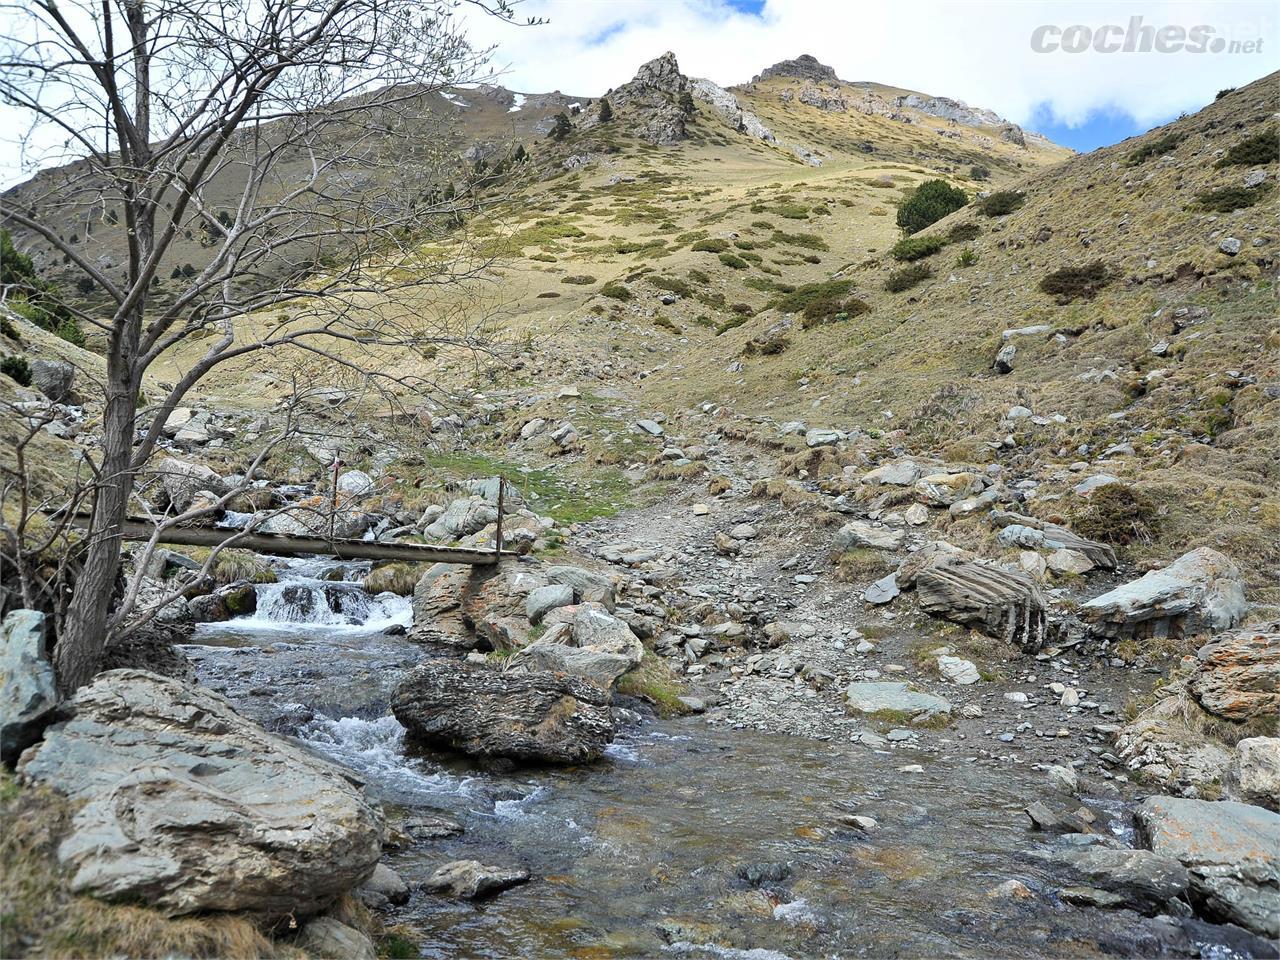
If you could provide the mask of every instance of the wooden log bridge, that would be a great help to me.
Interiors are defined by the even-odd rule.
[[[161,531],[157,538],[155,522],[141,518],[127,518],[121,526],[118,535],[125,540],[148,541],[155,537],[157,543],[186,546],[218,547],[234,539],[233,547],[266,554],[284,556],[313,555],[332,556],[345,560],[383,560],[417,562],[438,562],[479,566],[495,565],[504,559],[518,558],[517,552],[503,550],[504,483],[500,483],[497,498],[498,519],[496,523],[495,546],[491,549],[470,548],[439,545],[384,542],[342,538],[269,533],[243,533],[233,529],[196,526],[175,526]],[[91,515],[83,513],[72,518],[71,523],[78,527],[89,527]]]
[[[219,546],[234,538],[233,548],[280,556],[294,556],[308,554],[333,556],[345,560],[393,560],[413,562],[438,562],[474,565],[490,565],[518,556],[512,551],[419,544],[399,543],[265,533],[242,534],[230,529],[188,526],[178,526],[162,531],[157,539],[160,544],[211,547]],[[155,525],[149,521],[129,519],[122,524],[119,534],[125,540],[148,541],[155,535]]]

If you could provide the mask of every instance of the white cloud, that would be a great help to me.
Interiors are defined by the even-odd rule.
[[[1095,3],[910,0],[871,3],[848,0],[767,0],[759,16],[736,12],[726,0],[529,0],[518,7],[519,14],[549,17],[549,25],[517,28],[471,14],[470,29],[477,43],[498,44],[494,65],[506,68],[500,82],[528,92],[556,89],[592,97],[631,78],[638,65],[670,48],[686,73],[726,84],[745,82],[766,65],[809,52],[849,80],[868,80],[956,98],[994,110],[1016,122],[1029,123],[1038,105],[1046,102],[1059,119],[1077,126],[1094,110],[1122,110],[1144,125],[1202,106],[1221,88],[1247,83],[1277,68],[1280,43],[1276,4],[1261,2],[1173,2]],[[1260,53],[1037,53],[1031,49],[1031,33],[1039,25],[1127,25],[1132,15],[1155,27],[1209,25],[1220,35],[1263,40]]]

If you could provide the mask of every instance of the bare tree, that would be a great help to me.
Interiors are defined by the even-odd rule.
[[[487,57],[467,44],[450,2],[411,0],[30,0],[0,7],[8,26],[0,41],[0,99],[30,118],[32,150],[57,130],[67,154],[82,158],[0,197],[0,224],[42,239],[106,304],[101,310],[76,309],[80,322],[104,347],[106,366],[100,444],[86,468],[93,478],[73,496],[93,504],[78,567],[58,630],[55,664],[62,689],[72,691],[93,676],[121,615],[109,611],[121,566],[120,528],[128,513],[135,480],[151,458],[166,421],[192,388],[221,364],[259,353],[299,349],[338,367],[377,377],[391,351],[447,342],[482,347],[477,331],[422,324],[396,295],[434,285],[456,285],[481,274],[483,259],[442,259],[428,238],[453,226],[475,197],[455,186],[456,149],[429,109],[437,90],[479,78]],[[145,377],[157,360],[181,347],[188,363],[163,397],[138,416]],[[513,18],[508,0],[471,0],[487,14]],[[102,257],[77,233],[77,222],[94,228],[94,243],[115,242]],[[200,251],[199,266],[175,260],[193,247]]]

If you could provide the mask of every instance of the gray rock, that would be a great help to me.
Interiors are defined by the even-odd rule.
[[[1147,850],[1113,849],[1102,845],[1056,851],[1053,857],[1068,866],[1072,872],[1093,884],[1120,897],[1118,905],[1149,913],[1159,912],[1171,900],[1184,894],[1190,884],[1190,876],[1186,868],[1174,858],[1159,855]]]
[[[57,856],[70,873],[70,890],[112,900],[144,902],[173,916],[207,910],[245,910],[277,916],[315,912],[369,878],[381,854],[382,816],[337,768],[280,739],[238,715],[227,700],[207,690],[138,670],[111,670],[79,690],[69,705],[70,719],[49,729],[41,746],[25,755],[20,772],[29,780],[48,785],[80,804]]]
[[[562,607],[554,611],[548,622],[551,626],[545,634],[519,651],[509,663],[510,670],[541,671],[571,674],[589,679],[608,689],[624,674],[639,665],[644,653],[644,647],[627,623],[611,615],[601,604],[588,602],[574,607]]]
[[[48,399],[57,403],[65,403],[71,400],[75,376],[75,367],[64,361],[37,359],[30,362],[31,383]]]
[[[978,669],[971,661],[953,656],[942,655],[937,658],[938,668],[943,678],[958,685],[971,685],[979,682],[981,678]]]
[[[503,757],[526,763],[580,763],[599,758],[614,734],[609,691],[597,684],[577,677],[545,673],[501,673],[488,667],[447,660],[431,660],[419,666],[400,683],[393,694],[392,712],[414,738],[454,749],[472,756]]]
[[[0,762],[12,767],[23,750],[37,742],[44,729],[52,719],[58,699],[54,672],[45,648],[45,618],[43,613],[34,610],[18,609],[10,612],[3,621],[3,645],[0,649]]]
[[[923,468],[915,462],[910,460],[900,460],[895,462],[884,464],[868,472],[861,478],[863,483],[872,484],[902,486],[909,486],[915,483],[923,474]]]
[[[883,605],[889,603],[900,594],[896,573],[891,573],[868,586],[863,594],[863,601],[872,605]]]
[[[340,474],[337,479],[337,489],[339,493],[353,497],[359,497],[364,496],[372,492],[375,486],[373,478],[366,472],[359,470],[350,470]]]
[[[915,582],[920,607],[926,613],[979,629],[991,636],[1002,638],[1027,652],[1037,652],[1046,640],[1047,621],[1045,597],[1030,577],[985,563],[944,556],[916,573]]]
[[[1220,634],[1196,651],[1196,666],[1187,683],[1187,690],[1201,707],[1214,715],[1238,722],[1274,717],[1280,713],[1280,631],[1245,628]]]
[[[992,524],[1002,528],[997,535],[997,540],[1001,545],[1054,551],[1067,550],[1076,552],[1088,558],[1091,565],[1113,570],[1118,563],[1114,549],[1108,545],[1081,537],[1065,527],[1030,517],[994,509],[991,514]]]
[[[455,500],[450,503],[442,515],[429,525],[424,532],[428,537],[438,540],[454,540],[476,533],[488,525],[497,521],[498,517],[496,506],[490,503],[484,497],[473,496]]]
[[[1233,237],[1226,237],[1219,243],[1218,247],[1219,251],[1230,256],[1234,256],[1238,254],[1242,247],[1242,243],[1240,239]]]
[[[377,953],[373,943],[367,935],[331,917],[323,916],[311,920],[307,923],[298,939],[298,945],[305,951],[305,955],[323,960],[376,960]]]
[[[1257,168],[1250,171],[1245,177],[1243,182],[1244,188],[1251,189],[1261,186],[1267,179],[1267,171],[1262,168]]]
[[[901,547],[905,538],[904,530],[868,523],[860,520],[854,520],[844,525],[835,535],[832,546],[833,553],[841,553],[857,547],[886,550],[895,550]]]
[[[612,612],[616,604],[616,588],[612,577],[574,566],[556,565],[545,568],[545,576],[548,582],[554,584],[564,584],[573,588],[575,600],[582,602],[597,602]]]
[[[846,437],[840,430],[813,428],[806,431],[805,436],[805,443],[810,448],[835,445]]]
[[[474,899],[492,895],[514,886],[527,882],[530,878],[529,871],[522,869],[509,869],[484,865],[474,860],[460,860],[443,865],[431,874],[422,884],[423,891],[465,899]]]
[[[541,622],[544,616],[552,610],[574,604],[574,590],[569,584],[552,584],[536,588],[527,595],[525,610],[531,624],[536,624]]]
[[[1079,612],[1093,634],[1108,637],[1175,637],[1227,630],[1241,622],[1247,609],[1240,571],[1231,560],[1214,550],[1202,547],[1185,554],[1167,567],[1147,573],[1139,579],[1116,588],[1083,604]]]
[[[1236,778],[1241,795],[1248,801],[1280,811],[1280,737],[1253,737],[1241,740],[1237,745],[1238,752]]]
[[[654,420],[648,419],[643,419],[636,422],[636,426],[641,430],[651,436],[658,437],[664,435],[664,428]]]
[[[914,690],[905,682],[862,681],[850,684],[846,690],[846,705],[853,711],[866,714],[874,714],[887,711],[911,714],[950,714],[952,705],[944,698]]]
[[[1079,791],[1079,779],[1075,770],[1069,766],[1057,765],[1051,765],[1047,771],[1048,780],[1054,787],[1064,792],[1074,794]]]
[[[159,476],[164,491],[170,505],[179,512],[189,509],[195,501],[198,494],[204,491],[219,493],[224,489],[222,479],[215,471],[204,465],[180,460],[173,457],[166,457],[159,462],[155,472]]]
[[[1098,474],[1089,477],[1077,484],[1072,488],[1074,493],[1080,496],[1087,496],[1097,489],[1104,486],[1117,483],[1121,483],[1120,479],[1110,474]]]
[[[1017,352],[1016,344],[1011,343],[1006,343],[997,353],[993,366],[997,373],[1004,374],[1012,373],[1013,365]]]
[[[1205,801],[1162,796],[1148,798],[1140,804],[1135,815],[1140,836],[1153,852],[1177,860],[1191,871],[1191,900],[1208,919],[1235,923],[1261,936],[1280,938],[1280,814],[1253,805],[1229,801]]]
[[[368,880],[354,892],[357,898],[368,907],[375,909],[385,909],[390,906],[404,905],[408,900],[410,895],[409,887],[397,872],[382,863],[378,863]]]

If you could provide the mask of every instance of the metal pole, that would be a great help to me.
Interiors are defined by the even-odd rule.
[[[329,527],[329,540],[333,541],[335,537],[336,516],[338,504],[338,476],[341,462],[339,457],[335,455],[333,465],[331,512]]]
[[[496,531],[495,560],[500,561],[503,544],[503,531],[504,495],[505,481],[499,474],[499,486],[497,498],[497,504],[498,514]]]

